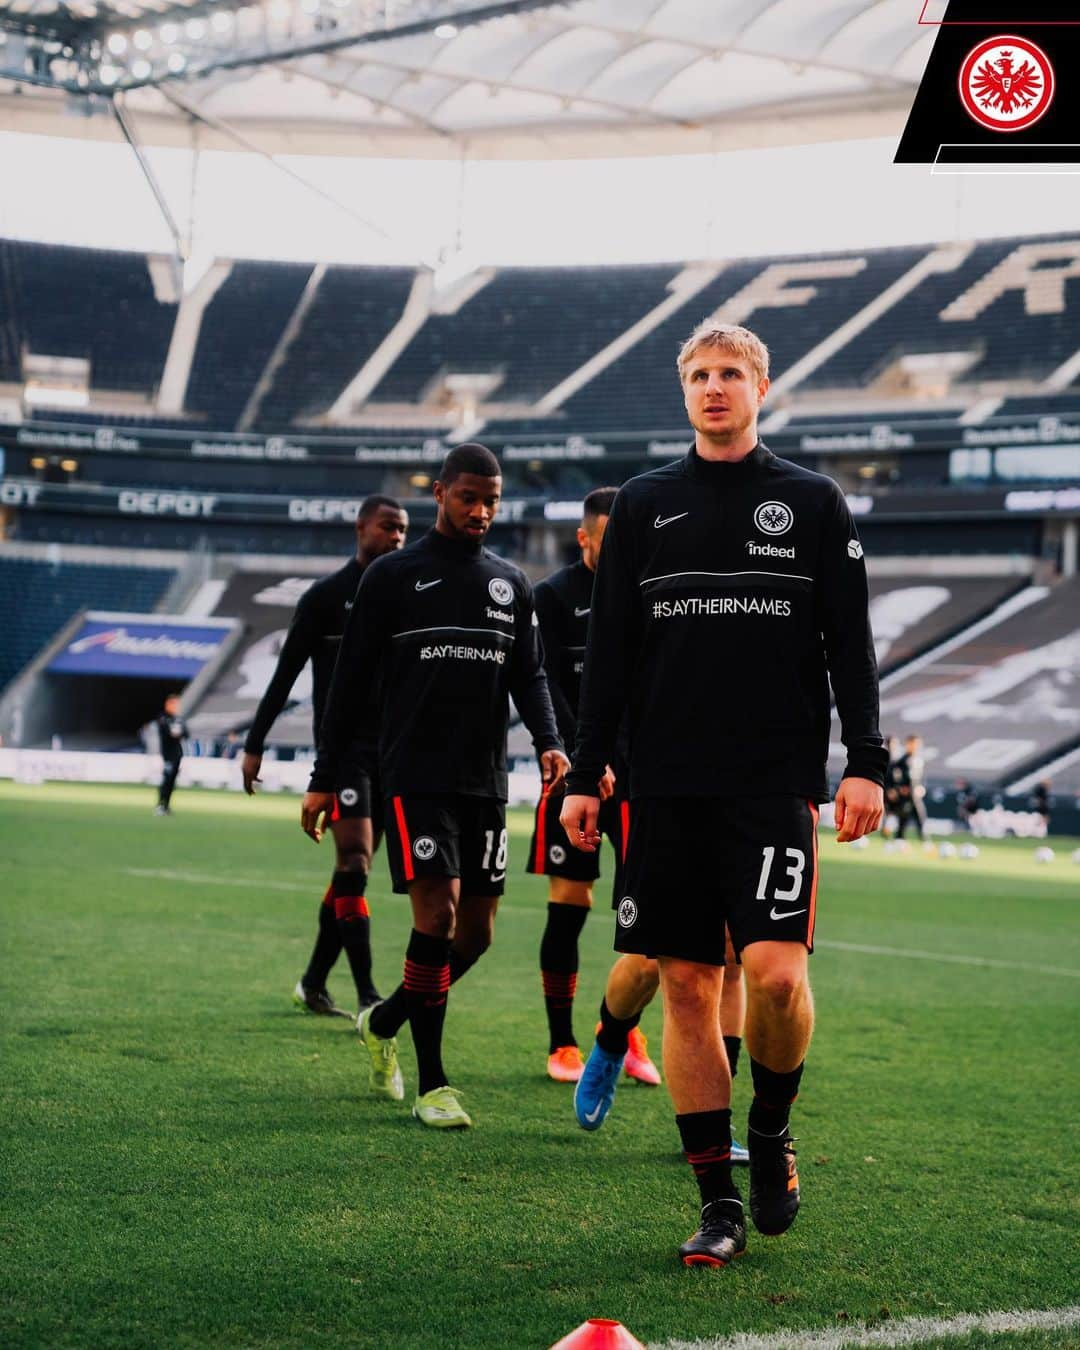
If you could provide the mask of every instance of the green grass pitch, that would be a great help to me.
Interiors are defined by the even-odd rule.
[[[1068,858],[1075,841],[1058,841],[1054,863],[1036,867],[1031,843],[984,844],[974,862],[845,850],[824,835],[814,982],[819,1022],[795,1119],[805,1204],[794,1230],[778,1241],[751,1235],[748,1257],[724,1272],[683,1270],[674,1250],[695,1225],[695,1193],[664,1090],[624,1084],[604,1130],[588,1136],[573,1123],[569,1089],[545,1079],[546,1035],[536,956],[547,901],[544,883],[522,874],[530,817],[513,812],[510,881],[491,953],[450,996],[446,1063],[477,1125],[464,1135],[423,1131],[401,1106],[368,1097],[363,1053],[349,1022],[294,1013],[289,996],[308,954],[333,854],[300,835],[297,799],[177,790],[173,819],[154,818],[149,789],[0,784],[3,1178],[0,1340],[5,1346],[161,1346],[546,1347],[589,1316],[617,1317],[644,1343],[997,1309],[1061,1307],[1077,1299],[1075,1203],[1080,870]],[[583,935],[576,1031],[587,1044],[611,955],[612,918],[605,881]],[[370,886],[377,979],[386,992],[396,983],[408,927],[407,901],[391,895],[381,854]],[[735,1085],[736,1134],[744,1136],[748,1075]],[[1009,1345],[1064,1345],[1072,1333],[1008,1339]],[[346,1003],[351,985],[342,961],[330,987]],[[408,1088],[416,1080],[407,1030],[401,1041]],[[660,1058],[657,1006],[643,1020]]]

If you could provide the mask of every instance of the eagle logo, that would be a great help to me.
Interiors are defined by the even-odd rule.
[[[780,501],[767,501],[758,506],[754,515],[754,524],[759,531],[770,536],[778,536],[786,533],[794,523],[794,515],[790,507]]]
[[[1029,40],[1009,35],[999,35],[983,41],[969,52],[961,68],[959,80],[959,91],[966,110],[973,119],[991,130],[1011,132],[1031,126],[1046,113],[1053,98],[1055,83],[1053,67],[1043,50]]]

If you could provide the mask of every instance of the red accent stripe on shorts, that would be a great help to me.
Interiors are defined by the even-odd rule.
[[[812,846],[813,878],[809,906],[807,947],[812,950],[816,915],[816,903],[818,879],[818,826],[819,810],[813,802],[807,802],[812,818]]]
[[[575,997],[578,977],[576,973],[562,973],[541,971],[544,998],[549,998],[570,1001]]]
[[[533,863],[534,873],[543,874],[545,870],[546,848],[546,811],[550,789],[546,785],[542,790],[536,813],[535,848]]]
[[[412,861],[411,844],[405,819],[402,800],[400,796],[394,796],[393,805],[398,830],[403,862],[403,869],[406,882],[414,880],[415,874]]]
[[[621,860],[624,864],[627,854],[630,823],[630,800],[622,800],[620,804],[621,842]]]
[[[330,824],[339,822],[341,818],[339,797],[335,793],[333,803],[333,808],[330,817]]]
[[[366,898],[362,896],[344,896],[340,895],[334,898],[335,915],[337,919],[347,921],[362,917],[369,917],[370,913]]]
[[[404,988],[410,992],[435,993],[446,993],[450,986],[450,969],[448,963],[438,967],[423,965],[406,958],[404,968]]]

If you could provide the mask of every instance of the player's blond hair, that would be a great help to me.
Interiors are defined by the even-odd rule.
[[[758,382],[768,377],[769,369],[769,353],[767,347],[755,333],[741,326],[718,323],[712,320],[706,320],[697,327],[684,342],[678,354],[677,365],[680,381],[685,379],[686,371],[693,357],[701,348],[710,347],[719,349],[746,360],[750,365]]]

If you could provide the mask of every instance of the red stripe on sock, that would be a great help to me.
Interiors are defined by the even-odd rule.
[[[393,802],[395,817],[398,828],[400,844],[402,853],[404,877],[407,882],[414,880],[415,876],[412,860],[411,846],[401,797],[395,795]]]
[[[546,998],[557,998],[571,1000],[575,997],[578,977],[576,973],[561,973],[542,971],[542,977],[543,993]]]
[[[363,917],[369,917],[370,912],[365,897],[361,896],[346,896],[338,895],[334,900],[335,914],[338,920],[348,921]]]
[[[450,969],[448,963],[438,967],[423,965],[406,958],[404,969],[404,986],[407,992],[446,993],[450,986]]]
[[[702,1152],[694,1153],[687,1151],[685,1155],[697,1176],[703,1176],[711,1167],[730,1162],[731,1151],[729,1146],[724,1147],[716,1146]]]

